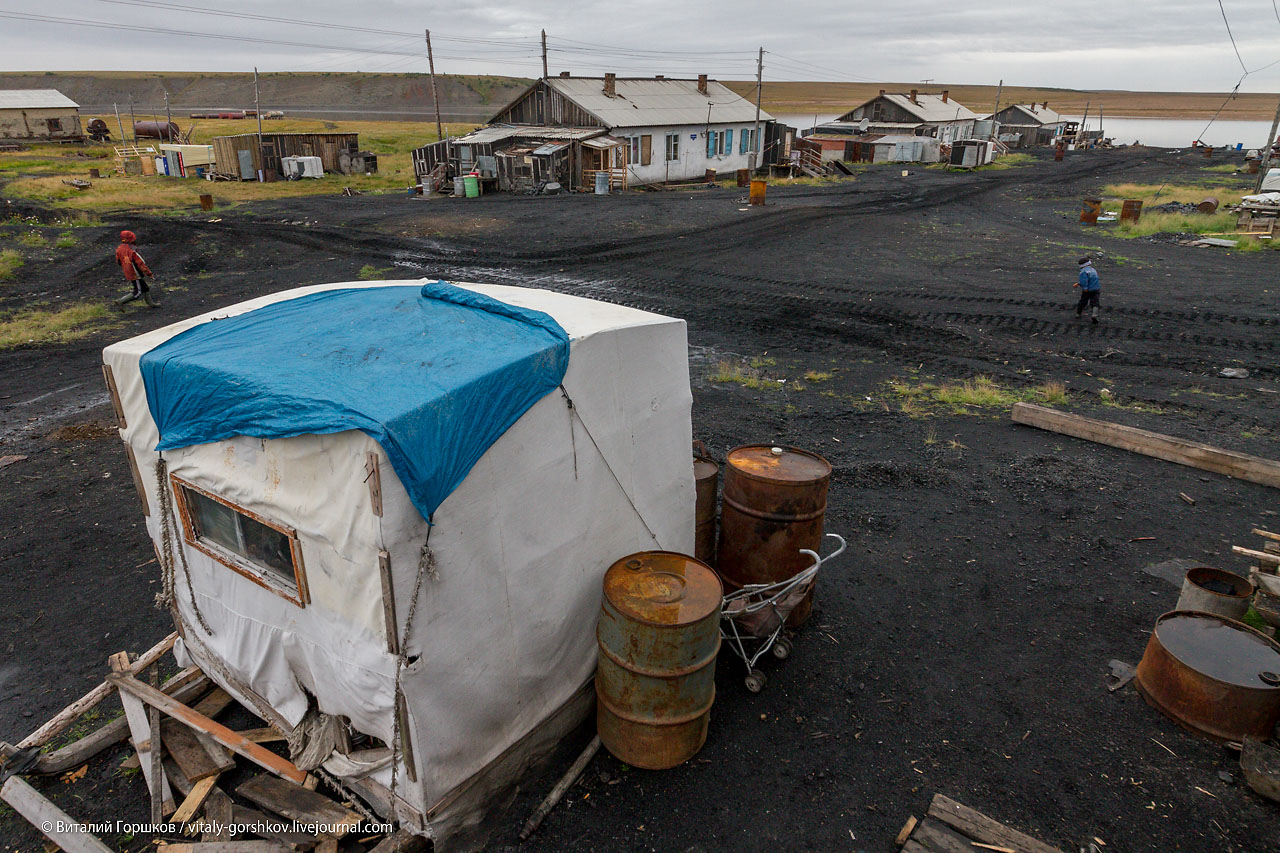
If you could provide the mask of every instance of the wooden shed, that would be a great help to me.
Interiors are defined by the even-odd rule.
[[[241,180],[256,180],[259,169],[281,174],[281,158],[289,156],[320,156],[325,172],[340,172],[340,152],[355,152],[359,150],[357,133],[300,133],[262,133],[260,148],[256,133],[213,138],[215,171],[218,175]]]
[[[31,89],[27,90],[0,90],[0,139],[46,140],[51,141],[82,141],[84,136],[77,104],[55,89]]]

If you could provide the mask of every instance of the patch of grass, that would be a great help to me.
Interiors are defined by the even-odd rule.
[[[83,337],[91,332],[93,324],[109,315],[107,307],[103,303],[83,302],[58,310],[29,309],[0,317],[0,350],[9,349],[29,344],[38,344],[69,341]]]
[[[776,359],[771,357],[761,356],[757,356],[750,359],[749,363],[752,368],[761,369],[768,367],[776,366]]]
[[[924,440],[924,444],[928,446],[932,446],[939,443],[936,428],[931,426],[927,431]]]
[[[1052,406],[1065,404],[1068,400],[1066,389],[1064,384],[1054,381],[1049,381],[1031,389],[1036,401],[1044,405]]]
[[[1232,174],[1240,172],[1242,167],[1229,163],[1204,167],[1201,171],[1216,173],[1227,173]]]
[[[358,271],[358,278],[361,280],[379,280],[385,277],[385,274],[393,269],[392,267],[380,268],[367,263]]]
[[[9,249],[0,250],[0,281],[13,279],[16,273],[24,264],[24,259],[22,255],[18,250]]]
[[[1100,401],[1104,406],[1148,413],[1159,413],[1163,411],[1159,406],[1133,399],[1123,399],[1117,396],[1111,389],[1104,388],[1099,391]]]
[[[21,234],[14,238],[16,242],[22,245],[33,248],[40,248],[47,245],[47,240],[40,232],[32,230]]]
[[[826,371],[821,371],[809,370],[804,374],[804,378],[812,382],[819,382],[826,381],[832,378],[834,372]]]
[[[1116,233],[1121,237],[1139,237],[1159,233],[1183,233],[1214,234],[1235,231],[1235,216],[1228,213],[1222,213],[1206,215],[1163,212],[1144,212],[1137,223],[1130,222],[1116,223]]]
[[[1007,409],[1017,402],[1032,402],[1049,406],[1065,404],[1069,398],[1063,383],[1051,381],[1027,388],[1009,388],[998,383],[990,377],[980,375],[968,380],[938,383],[932,382],[913,382],[901,379],[892,379],[886,384],[889,392],[900,399],[899,409],[912,417],[926,416],[944,407],[954,414],[973,414],[973,410],[994,408]]]
[[[750,365],[721,360],[707,377],[709,381],[717,383],[734,383],[756,390],[780,390],[784,385],[777,380],[767,377],[762,370]]]
[[[1253,607],[1251,606],[1243,617],[1241,621],[1248,626],[1260,631],[1265,631],[1269,626],[1261,617]]]
[[[1006,154],[995,159],[992,163],[979,167],[979,170],[1002,170],[1014,168],[1029,164],[1033,159],[1032,155],[1028,153],[1021,152]]]
[[[54,243],[54,247],[60,249],[65,249],[74,247],[78,242],[77,238],[70,232],[64,232],[58,236]]]
[[[1007,407],[1018,401],[1019,397],[996,383],[988,376],[978,376],[972,379],[956,384],[943,385],[935,390],[932,396],[936,401],[948,404],[954,407]]]

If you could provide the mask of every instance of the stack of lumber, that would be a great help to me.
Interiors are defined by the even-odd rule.
[[[923,821],[911,816],[898,835],[897,842],[902,848],[903,853],[985,853],[1061,853],[1061,851],[996,821],[941,794],[935,796]]]
[[[169,823],[183,828],[187,840],[177,844],[158,840],[158,850],[173,853],[263,853],[270,851],[337,851],[341,839],[360,830],[369,812],[349,800],[340,803],[316,790],[318,780],[263,744],[283,742],[286,735],[268,726],[236,731],[216,720],[235,704],[231,695],[211,681],[197,666],[186,668],[159,685],[158,668],[176,640],[175,633],[133,661],[125,651],[112,655],[106,680],[14,746],[0,741],[0,761],[8,776],[0,790],[0,798],[68,853],[105,853],[109,848],[25,781],[20,774],[50,774],[81,766],[108,748],[128,738],[135,752],[122,766],[137,767],[150,795],[152,824]],[[50,753],[38,751],[113,692],[118,694],[125,714],[77,741]],[[359,838],[364,843],[380,840],[375,853],[424,849],[428,841],[399,831],[383,839],[384,832],[374,831]],[[228,826],[247,826],[256,839],[229,835]],[[232,787],[228,779],[242,780]]]
[[[1250,578],[1256,589],[1253,602],[1253,607],[1257,614],[1273,629],[1280,629],[1280,577],[1277,573],[1280,569],[1280,534],[1254,527],[1252,534],[1261,537],[1261,549],[1233,546],[1232,551],[1239,555],[1251,558],[1254,562],[1250,571]]]

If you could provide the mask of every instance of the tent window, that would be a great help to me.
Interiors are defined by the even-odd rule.
[[[308,598],[296,531],[273,522],[174,476],[174,491],[181,514],[187,542],[222,564],[300,605],[304,605]]]
[[[49,131],[62,131],[61,120],[58,118],[50,118],[46,119],[47,125]]]

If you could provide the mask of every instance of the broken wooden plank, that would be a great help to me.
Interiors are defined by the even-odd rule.
[[[1280,554],[1276,554],[1268,552],[1258,551],[1237,546],[1232,546],[1233,553],[1253,558],[1262,561],[1276,564],[1280,564]]]
[[[269,771],[298,784],[304,781],[307,774],[299,769],[291,762],[244,738],[232,730],[191,708],[125,674],[115,673],[108,677],[121,691],[122,698],[127,693],[187,725],[204,731],[224,746]]]
[[[95,706],[110,694],[114,687],[105,681],[65,708],[17,744],[18,750],[31,746],[43,746],[68,727],[86,711]],[[130,664],[129,671],[134,674],[140,673],[157,661],[171,649],[178,636],[176,632],[169,635],[138,658],[136,662]]]
[[[1119,448],[1196,468],[1230,476],[1247,481],[1280,488],[1280,462],[1227,450],[1188,440],[1060,411],[1027,403],[1015,403],[1012,410],[1012,418],[1015,422]]]
[[[118,423],[119,430],[127,430],[127,423],[120,396],[116,382],[110,365],[102,364],[102,370],[104,378]]]
[[[266,727],[244,730],[236,733],[254,743],[263,743],[279,741],[283,741],[287,739],[283,733],[273,727],[268,726]]]
[[[1280,534],[1275,533],[1257,528],[1253,528],[1251,533],[1276,542],[1280,542]]]
[[[340,839],[361,823],[361,815],[340,805],[324,795],[269,775],[259,775],[241,784],[235,789],[235,793],[274,813],[304,824],[323,824],[331,828],[323,835]]]
[[[68,815],[34,789],[19,776],[15,775],[9,777],[0,788],[0,798],[42,833],[55,842],[67,853],[111,853],[110,848],[97,838],[89,833],[86,827]]]
[[[194,731],[176,720],[166,719],[161,725],[161,734],[166,750],[188,781],[193,784],[231,769],[235,766],[234,758],[228,762],[218,762],[213,759],[196,736]]]
[[[895,845],[902,846],[908,839],[918,823],[917,817],[909,816],[901,829],[895,839]]]
[[[976,853],[969,838],[933,817],[927,817],[917,825],[910,838],[934,853]]]
[[[235,840],[229,829],[233,821],[233,803],[228,795],[220,788],[214,787],[206,799],[204,807],[204,818],[201,824],[202,831],[201,840],[206,842],[215,841],[225,841],[230,842]]]
[[[199,780],[185,797],[183,801],[173,815],[171,821],[175,823],[182,824],[192,820],[199,811],[215,786],[218,777],[214,775]]]
[[[215,717],[235,701],[233,697],[221,687],[217,687],[191,708],[201,715],[211,718]]]
[[[150,774],[148,779],[151,802],[151,820],[153,825],[159,825],[163,820],[164,815],[174,811],[172,807],[166,810],[166,805],[172,806],[172,793],[166,789],[164,772],[161,766],[161,760],[163,752],[163,737],[160,726],[161,721],[159,711],[151,706],[148,710],[148,726],[151,738],[148,747],[150,766]],[[158,669],[152,666],[149,673],[151,687],[158,690],[159,684]]]
[[[139,755],[140,767],[152,798],[162,814],[169,814],[176,808],[171,791],[162,768],[157,773],[151,762],[153,737],[146,707],[143,703],[133,696],[121,691],[120,698],[129,727],[133,744]],[[127,673],[130,669],[127,652],[118,652],[108,659],[113,672],[107,679],[119,678],[128,679],[144,687]],[[159,746],[158,732],[153,741]],[[165,696],[158,689],[153,688],[158,695]]]
[[[977,841],[994,845],[1013,847],[1021,853],[1061,853],[1061,851],[996,821],[939,793],[933,799],[928,811],[928,816],[933,817]]]
[[[293,851],[307,851],[313,849],[320,841],[319,837],[286,829],[283,822],[254,809],[234,804],[231,811],[233,823],[254,835],[276,842]]]

